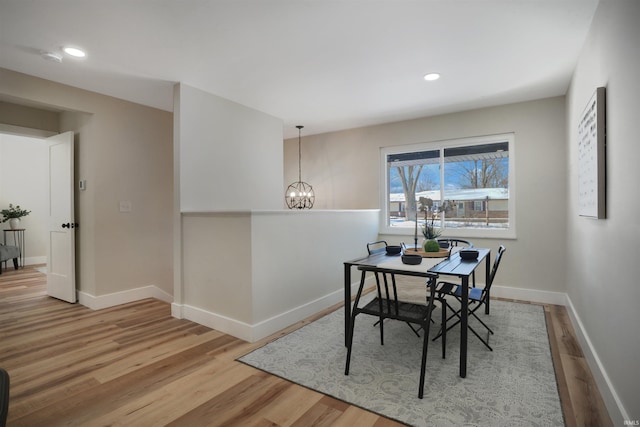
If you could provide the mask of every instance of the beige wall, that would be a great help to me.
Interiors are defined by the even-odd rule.
[[[638,197],[640,145],[638,141],[638,117],[640,113],[640,57],[638,49],[640,38],[640,1],[612,1],[600,3],[573,78],[567,98],[568,136],[566,143],[569,153],[568,170],[569,194],[568,201],[568,260],[567,291],[585,335],[583,347],[593,352],[590,359],[593,372],[603,374],[598,377],[601,390],[606,391],[611,387],[613,393],[604,393],[614,425],[623,425],[624,420],[640,420],[640,373],[638,359],[640,352],[640,311],[637,306],[640,299],[638,252],[636,248],[640,239],[640,204]],[[578,217],[577,134],[579,116],[597,87],[606,87],[606,166],[607,172],[606,195],[606,219],[598,220]]]
[[[253,311],[251,235],[251,215],[247,212],[230,212],[228,213],[216,213],[188,214],[183,217],[182,224],[183,249],[182,266],[183,271],[182,304],[250,325],[253,321]]]
[[[40,105],[60,112],[59,131],[74,130],[76,142],[76,179],[87,180],[87,190],[75,192],[76,208],[76,221],[81,225],[77,232],[77,286],[82,293],[95,297],[147,286],[154,286],[172,295],[172,211],[173,207],[172,164],[172,113],[143,106],[3,69],[0,69],[0,93],[5,99],[31,106]],[[119,201],[131,201],[132,213],[119,213]],[[18,121],[37,127],[39,118],[28,116]]]
[[[19,105],[9,102],[4,102],[0,101],[0,115],[2,124],[44,130],[58,133],[60,124],[60,112],[42,109],[41,106],[35,107],[31,107],[23,105]]]
[[[501,270],[495,281],[498,286],[553,292],[565,292],[565,282],[566,176],[567,148],[565,142],[565,97],[557,97],[534,101],[344,131],[303,137],[302,178],[314,186],[317,209],[353,209],[380,208],[380,151],[382,147],[513,132],[515,136],[515,156],[512,160],[516,171],[514,192],[517,196],[516,214],[517,238],[512,240],[473,239],[477,246],[485,246],[495,249],[503,242],[508,248]],[[285,184],[297,177],[297,138],[285,141]],[[409,242],[410,236],[382,235],[390,243]],[[553,301],[557,295],[551,294],[549,298]]]

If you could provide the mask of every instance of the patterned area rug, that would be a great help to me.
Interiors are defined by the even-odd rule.
[[[496,333],[489,339],[494,351],[490,351],[469,332],[467,378],[459,378],[459,325],[447,334],[447,359],[441,359],[441,339],[429,344],[424,399],[417,398],[422,338],[417,337],[405,323],[388,320],[385,324],[385,346],[380,345],[378,328],[373,326],[375,318],[360,314],[356,320],[350,375],[344,376],[346,353],[344,342],[343,309],[338,310],[238,359],[249,365],[341,400],[407,424],[418,426],[563,426],[564,422],[549,344],[543,308],[539,306],[491,300],[491,315],[479,314]],[[483,336],[482,326],[473,319],[469,323]],[[432,325],[430,335],[434,336],[438,328]],[[434,319],[440,319],[439,308],[434,314]]]

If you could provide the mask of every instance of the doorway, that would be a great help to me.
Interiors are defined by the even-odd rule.
[[[43,139],[4,133],[0,134],[0,204],[19,208],[28,214],[20,220],[25,224],[20,224],[18,232],[8,229],[3,230],[5,243],[21,247],[21,266],[45,263],[47,278],[47,295],[69,302],[75,303],[77,299],[75,283],[75,235],[74,202],[74,132],[66,132]],[[35,257],[41,258],[35,262],[26,256],[27,242],[35,248]],[[13,236],[14,242],[7,241],[7,236]],[[16,233],[21,237],[16,245]],[[26,228],[30,225],[31,233]]]
[[[24,228],[24,261],[26,265],[47,265],[47,249],[46,245],[47,229],[48,167],[48,154],[47,145],[43,137],[33,137],[4,133],[0,133],[0,209],[8,208],[9,204],[18,205],[22,208],[30,211],[29,215],[22,218],[20,228]],[[11,233],[3,233],[7,238],[7,244],[13,244]],[[9,229],[9,225],[7,221],[1,225],[3,229]]]

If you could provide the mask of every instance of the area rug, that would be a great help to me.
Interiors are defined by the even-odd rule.
[[[422,341],[406,324],[396,321],[385,321],[385,345],[381,346],[374,317],[360,314],[356,320],[350,375],[344,376],[346,353],[344,342],[344,311],[340,309],[238,359],[246,364],[314,390],[409,425],[420,426],[563,426],[564,422],[549,344],[543,307],[534,305],[492,300],[490,315],[480,314],[496,333],[489,338],[494,351],[490,351],[469,332],[467,378],[459,378],[459,325],[447,334],[447,359],[441,359],[441,339],[429,344],[424,399],[417,398]],[[469,322],[481,334],[486,332],[473,318]],[[439,312],[434,312],[434,319],[440,319]],[[432,327],[431,336],[435,334],[437,327]]]

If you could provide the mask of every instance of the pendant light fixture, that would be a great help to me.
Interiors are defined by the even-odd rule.
[[[285,195],[285,200],[289,209],[312,209],[315,199],[314,191],[311,185],[301,180],[301,130],[304,126],[299,125],[295,127],[298,128],[299,134],[298,142],[299,148],[299,170],[298,181],[291,184],[287,189]]]

